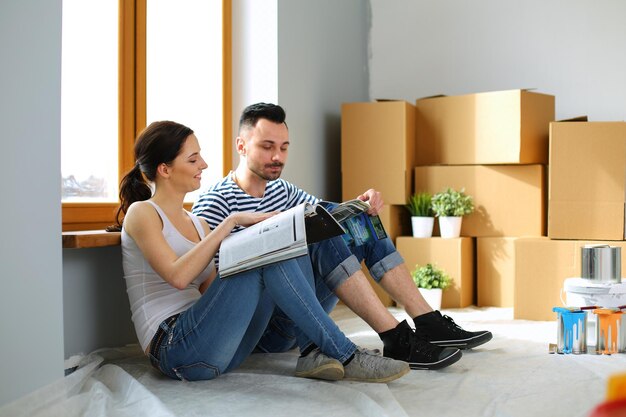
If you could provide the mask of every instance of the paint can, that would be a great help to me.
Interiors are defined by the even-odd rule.
[[[554,307],[553,311],[557,313],[557,353],[564,354],[581,354],[587,352],[587,312],[579,309],[574,309],[559,307]]]
[[[586,245],[582,247],[582,255],[581,276],[582,278],[596,281],[616,283],[621,281],[621,247],[612,247],[608,245]]]
[[[593,310],[597,318],[596,331],[596,354],[605,354],[622,353],[626,352],[626,334],[623,317],[623,312],[619,309],[602,308]]]

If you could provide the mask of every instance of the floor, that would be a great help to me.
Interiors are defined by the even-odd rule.
[[[461,360],[448,368],[438,371],[411,371],[407,376],[387,384],[372,384],[349,382],[324,382],[293,377],[297,353],[252,355],[239,370],[211,381],[182,382],[165,379],[151,367],[136,345],[113,349],[103,349],[84,357],[80,368],[62,380],[0,409],[0,416],[270,416],[394,416],[464,416],[550,416],[587,417],[595,406],[604,401],[607,377],[614,374],[626,372],[626,354],[604,355],[589,354],[575,355],[549,354],[549,343],[556,343],[556,322],[537,322],[513,320],[512,308],[471,308],[442,311],[467,329],[490,329],[494,335],[493,340],[481,347],[465,352]],[[332,315],[344,332],[359,345],[370,348],[382,348],[378,337],[364,322],[344,307],[339,306]],[[391,312],[400,319],[407,318],[404,312],[391,307]]]

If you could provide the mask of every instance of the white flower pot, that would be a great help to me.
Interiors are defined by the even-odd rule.
[[[433,310],[440,310],[441,308],[442,292],[443,290],[439,288],[428,289],[422,288],[418,288],[423,297]]]
[[[434,217],[429,217],[411,216],[412,225],[413,237],[418,238],[427,238],[432,237],[433,228],[434,224]]]
[[[439,223],[440,233],[442,238],[456,238],[460,237],[461,226],[463,217],[459,216],[460,217],[439,217]]]

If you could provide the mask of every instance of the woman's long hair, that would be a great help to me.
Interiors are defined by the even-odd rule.
[[[152,189],[149,183],[155,180],[158,166],[163,163],[170,164],[177,157],[187,138],[194,133],[191,129],[181,124],[171,121],[160,121],[152,123],[141,132],[135,141],[134,152],[136,162],[134,166],[121,180],[119,193],[120,205],[116,214],[117,230],[121,228],[123,218],[132,202],[148,200],[152,195]]]

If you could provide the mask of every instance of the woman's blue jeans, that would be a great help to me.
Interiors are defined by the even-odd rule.
[[[309,256],[314,272],[316,297],[326,312],[330,313],[337,303],[338,299],[334,292],[348,278],[361,269],[361,262],[364,261],[373,279],[379,282],[386,272],[405,262],[404,261],[389,238],[371,241],[361,246],[348,245],[343,238],[340,236],[309,245]],[[266,352],[283,352],[293,349],[297,344],[302,352],[313,341],[293,323],[292,319],[277,307],[257,346],[257,351]]]
[[[198,301],[179,316],[172,326],[166,329],[165,340],[152,360],[164,374],[172,378],[184,380],[195,380],[212,379],[239,366],[255,347],[267,326],[275,307],[279,308],[291,317],[301,331],[327,355],[344,363],[357,348],[339,329],[326,313],[315,296],[312,271],[307,256],[305,256],[246,272],[224,279],[218,276]]]

